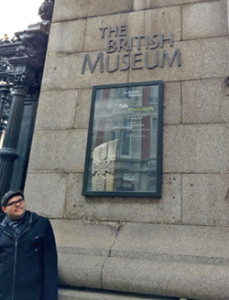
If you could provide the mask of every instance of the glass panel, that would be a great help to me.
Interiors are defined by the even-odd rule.
[[[162,127],[162,82],[151,83],[145,83],[129,84],[118,86],[94,87],[89,134],[84,182],[83,194],[88,195],[109,195],[113,196],[124,195],[144,196],[144,192],[154,196],[159,196],[161,188],[161,160],[162,142],[161,131],[157,130]]]

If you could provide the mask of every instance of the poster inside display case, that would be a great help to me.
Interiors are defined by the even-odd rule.
[[[162,146],[163,100],[163,81],[153,81],[155,82],[131,83],[115,85],[97,86],[93,87],[91,110],[85,166],[83,189],[82,193],[86,196],[104,196],[153,197],[161,197],[162,185]]]

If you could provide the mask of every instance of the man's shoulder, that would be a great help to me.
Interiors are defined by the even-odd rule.
[[[6,215],[1,215],[0,218],[0,228],[2,228],[2,229],[6,227]]]
[[[40,215],[35,212],[31,211],[27,211],[27,215],[28,214],[30,218],[30,222],[34,224],[38,222],[38,223],[42,222],[40,223],[48,223],[50,222],[48,218],[44,216]]]

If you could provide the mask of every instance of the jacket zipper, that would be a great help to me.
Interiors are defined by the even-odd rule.
[[[15,245],[14,256],[14,263],[13,274],[13,278],[12,293],[12,300],[14,300],[15,289],[15,285],[16,269],[17,253],[17,251],[18,241],[15,241]]]
[[[14,261],[13,272],[13,276],[12,293],[12,300],[14,300],[15,294],[15,287],[16,271],[17,254],[18,246],[18,242],[19,238],[23,235],[32,228],[30,227],[28,228],[23,232],[21,234],[16,241],[15,238],[6,231],[4,231],[4,233],[14,240],[15,244],[14,242]]]
[[[14,259],[13,272],[13,276],[12,291],[12,300],[14,300],[14,296],[15,280],[16,267],[17,251],[17,247],[18,241],[15,241],[15,239],[11,234],[4,230],[3,232],[12,239],[14,240]]]

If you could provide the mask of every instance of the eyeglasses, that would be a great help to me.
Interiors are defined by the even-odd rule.
[[[13,201],[7,204],[6,206],[14,206],[12,205],[16,206],[14,205],[19,204],[25,201],[23,198],[21,198],[15,201]]]

